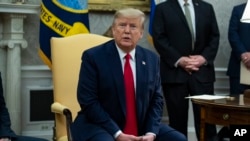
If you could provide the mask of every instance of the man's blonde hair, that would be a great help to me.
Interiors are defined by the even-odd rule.
[[[145,15],[141,10],[133,8],[123,8],[125,9],[121,9],[117,11],[116,12],[114,15],[113,25],[115,24],[115,20],[121,17],[134,18],[140,18],[142,26],[142,28],[144,28],[145,16]]]

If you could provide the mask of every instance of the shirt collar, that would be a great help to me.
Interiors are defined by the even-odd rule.
[[[179,4],[182,6],[183,6],[185,2],[183,1],[185,0],[178,0]],[[187,3],[190,5],[192,5],[192,0],[187,0]]]
[[[118,51],[119,55],[121,59],[125,59],[123,58],[125,57],[127,53],[120,49],[116,43],[116,47]],[[134,49],[128,53],[130,54],[132,60],[136,59],[135,58],[135,49]]]

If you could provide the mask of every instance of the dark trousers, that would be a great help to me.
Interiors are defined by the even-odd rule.
[[[188,99],[185,99],[185,97],[190,96],[204,94],[214,94],[214,89],[213,82],[211,83],[203,83],[199,82],[194,78],[193,78],[191,74],[189,78],[186,83],[164,83],[163,86],[163,90],[165,98],[167,108],[169,117],[169,120],[170,126],[186,135],[187,136],[188,117],[189,101]],[[196,135],[199,141],[200,133],[200,108],[197,104],[193,104],[193,110]],[[206,125],[206,141],[215,140],[217,134],[215,125],[207,124]]]
[[[19,136],[19,135],[15,138],[11,139],[11,141],[48,141],[48,140],[40,138],[25,136]]]
[[[84,114],[79,114],[76,118],[74,122],[71,126],[71,130],[72,136],[74,141],[115,141],[113,134],[111,134],[105,129],[99,125],[91,122],[88,122]],[[183,134],[176,130],[172,128],[166,124],[161,123],[159,126],[158,130],[155,141],[187,141],[187,138]],[[149,131],[143,131],[146,129],[139,129],[139,136],[144,136],[142,135],[147,134],[143,132],[151,132]]]
[[[240,84],[240,78],[238,77],[230,77],[230,95],[234,95],[237,94],[235,95],[242,94],[243,94],[244,90],[249,89],[250,89],[250,85],[248,85]]]
[[[156,137],[155,141],[187,141],[187,139],[184,135],[172,128],[167,125],[161,124],[160,127],[159,133]],[[95,136],[88,140],[89,141],[115,141],[115,140],[109,133],[104,130],[98,134],[95,135]]]

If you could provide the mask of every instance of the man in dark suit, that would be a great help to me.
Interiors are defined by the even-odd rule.
[[[248,23],[242,23],[240,20],[243,14],[244,10],[246,6],[246,3],[235,6],[233,9],[229,23],[228,36],[228,38],[229,42],[232,49],[228,65],[227,74],[229,76],[230,88],[230,95],[236,95],[243,94],[243,93],[246,89],[250,89],[250,85],[240,84],[240,70],[241,62],[243,62],[245,66],[249,69],[250,69],[250,42],[249,38],[250,32],[250,24]],[[223,127],[220,131],[218,135],[222,139],[226,137],[229,138],[230,136],[230,132],[228,128],[227,127]]]
[[[156,6],[152,29],[154,46],[160,55],[161,61],[161,77],[165,99],[169,116],[170,126],[181,132],[187,136],[187,131],[188,113],[189,101],[184,97],[203,94],[214,94],[214,84],[215,78],[214,61],[217,53],[219,41],[219,31],[214,11],[212,5],[201,0],[188,0],[185,5],[185,0],[168,0],[165,2],[161,3]],[[196,134],[199,139],[200,123],[200,109],[197,105],[193,105]],[[216,130],[215,125],[206,125],[206,132],[207,138],[216,138]],[[188,20],[187,13],[190,13],[191,19]],[[184,12],[187,7],[189,12]],[[190,21],[190,27],[188,21]]]
[[[242,94],[246,89],[250,89],[250,85],[246,85],[240,84],[240,65],[242,61],[249,70],[250,68],[250,42],[249,38],[250,32],[250,24],[248,23],[242,23],[240,20],[243,14],[246,4],[245,2],[244,4],[238,5],[233,8],[232,13],[229,24],[228,36],[229,42],[232,48],[229,62],[228,66],[227,75],[229,76],[230,80],[230,94]]]
[[[112,28],[112,34],[115,39],[83,52],[82,61],[78,86],[77,96],[81,109],[71,127],[71,130],[74,141],[154,141],[152,140],[159,141],[187,141],[186,137],[182,134],[165,124],[160,123],[161,121],[163,109],[163,95],[162,95],[159,66],[159,59],[156,54],[148,50],[137,45],[138,41],[142,38],[145,18],[144,13],[136,9],[129,8],[125,9],[121,9],[115,13]],[[124,77],[128,70],[126,64],[129,63],[132,69],[131,83],[127,84],[127,77]],[[126,107],[135,104],[134,112],[136,112],[130,116],[135,116],[135,120],[125,118],[129,115],[131,109]],[[127,94],[129,89],[136,94],[131,97],[136,99],[134,100],[130,99],[127,104]],[[128,84],[133,84],[132,89],[126,88]],[[125,61],[124,56],[131,56],[131,58]],[[132,121],[134,121],[134,124],[126,124]]]
[[[3,90],[1,74],[0,72],[0,141],[46,141],[48,140],[33,137],[29,137],[25,136],[16,135],[12,129],[11,128],[11,123],[9,113],[4,99]]]

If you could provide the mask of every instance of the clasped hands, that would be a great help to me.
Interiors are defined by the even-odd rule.
[[[203,56],[199,55],[192,55],[187,57],[185,56],[180,58],[179,61],[178,65],[181,67],[190,74],[192,74],[192,72],[197,71],[199,70],[200,66],[204,65],[206,63],[206,59]]]
[[[241,54],[241,59],[244,64],[249,71],[250,69],[250,52],[246,52]]]
[[[155,136],[151,134],[147,134],[143,136],[136,136],[122,133],[116,138],[116,141],[154,141],[155,137]]]

